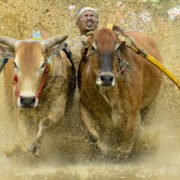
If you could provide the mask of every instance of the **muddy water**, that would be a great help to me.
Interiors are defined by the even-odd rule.
[[[65,120],[59,124],[60,127],[49,132],[46,137],[43,146],[43,151],[39,159],[33,156],[24,149],[20,149],[18,145],[25,142],[17,142],[18,136],[16,132],[16,119],[12,118],[9,111],[4,97],[3,82],[3,76],[1,73],[0,78],[0,180],[31,180],[35,180],[84,179],[90,180],[109,179],[118,179],[137,180],[141,179],[152,180],[180,180],[180,92],[170,80],[164,76],[162,86],[157,98],[157,103],[156,110],[153,114],[153,125],[151,128],[143,127],[141,137],[145,141],[148,136],[151,142],[142,141],[141,146],[149,150],[152,145],[157,146],[157,152],[148,151],[127,161],[117,162],[111,162],[100,156],[92,143],[88,141],[87,135],[78,117],[78,109],[74,108],[75,115],[70,121]],[[157,9],[153,9],[154,5],[149,7],[147,4],[138,3],[138,1],[127,2],[105,1],[100,2],[96,1],[81,2],[71,1],[60,1],[52,0],[51,2],[47,1],[25,1],[19,0],[15,1],[11,0],[6,1],[4,0],[0,2],[0,21],[1,25],[0,30],[1,34],[19,38],[29,37],[29,35],[33,29],[44,29],[53,34],[60,34],[69,33],[70,37],[74,37],[78,32],[74,24],[74,14],[76,9],[85,5],[90,5],[99,8],[100,20],[100,26],[104,26],[107,23],[113,23],[121,25],[125,30],[129,29],[145,31],[152,35],[156,41],[158,45],[166,66],[180,79],[180,61],[179,63],[180,54],[178,37],[179,27],[179,20],[170,21],[165,13],[168,6],[177,4],[163,4]],[[147,22],[143,21],[142,16],[147,11],[151,14],[147,16]],[[74,9],[69,10],[69,5],[76,5]],[[15,153],[11,154],[12,150]]]

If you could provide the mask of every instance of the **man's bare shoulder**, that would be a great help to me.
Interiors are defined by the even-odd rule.
[[[78,36],[72,39],[68,39],[66,42],[69,46],[70,47],[70,51],[71,51],[75,62],[79,62],[81,58],[81,51],[83,47],[82,38],[81,36]]]
[[[78,43],[78,44],[82,44],[81,40],[82,42],[81,36],[78,36],[72,39],[69,39],[66,41],[69,45],[70,46],[74,45]]]

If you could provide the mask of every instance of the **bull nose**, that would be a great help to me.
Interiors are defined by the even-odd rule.
[[[110,73],[105,74],[107,73],[102,74],[100,75],[100,79],[102,83],[103,86],[112,86],[113,81],[114,79],[114,75]]]
[[[20,99],[20,103],[22,107],[26,108],[30,108],[34,107],[35,102],[36,100],[35,96],[31,97],[25,97],[21,96]]]

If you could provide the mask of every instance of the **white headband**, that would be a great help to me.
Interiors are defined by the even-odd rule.
[[[80,16],[86,11],[93,11],[97,16],[98,18],[97,10],[93,8],[89,7],[86,7],[79,9],[77,13],[76,19],[76,23],[77,22]]]

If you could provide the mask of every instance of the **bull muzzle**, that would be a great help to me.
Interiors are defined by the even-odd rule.
[[[25,108],[33,108],[37,107],[38,101],[38,100],[35,96],[29,97],[22,96],[18,97],[18,106]]]
[[[97,78],[96,83],[97,85],[106,87],[110,87],[115,85],[115,80],[114,75],[110,72],[102,72],[104,73],[100,73],[99,77]]]

